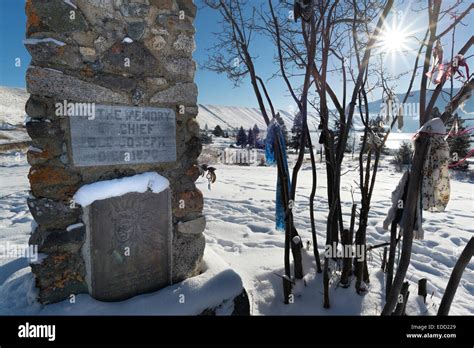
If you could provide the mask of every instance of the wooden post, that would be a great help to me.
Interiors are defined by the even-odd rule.
[[[357,204],[353,204],[352,207],[351,213],[350,230],[349,228],[350,236],[349,234],[350,243],[353,244],[354,236],[354,230],[356,214]]]
[[[427,279],[425,278],[418,280],[418,294],[419,296],[423,296],[424,300],[425,305],[426,304],[427,290]]]
[[[397,243],[397,224],[394,220],[391,225],[390,245],[388,263],[386,269],[387,276],[386,279],[386,297],[387,299],[392,285],[393,277],[393,272],[394,268],[395,258]]]
[[[319,253],[318,248],[317,236],[315,224],[314,209],[314,199],[316,194],[317,184],[317,174],[315,158],[313,146],[310,133],[308,128],[306,129],[307,133],[308,145],[310,154],[312,173],[312,187],[311,191],[309,205],[310,203],[310,217],[311,227],[313,246],[313,252],[316,264],[316,269],[317,273],[322,273],[321,262]]]
[[[287,304],[291,303],[289,302],[292,291],[292,284],[290,280],[289,280],[285,277],[284,276],[282,280],[283,282],[284,299],[284,303]]]
[[[406,296],[404,298],[404,302],[402,312],[402,314],[400,315],[405,316],[406,314],[406,306],[410,293],[411,292],[407,291]]]
[[[295,227],[294,228],[294,223],[292,222],[292,226],[290,238],[291,238],[290,245],[293,257],[294,262],[293,266],[294,270],[294,277],[297,279],[303,279],[304,275],[303,267],[302,254],[303,244],[299,236]],[[295,243],[295,237],[299,237],[299,242]],[[291,220],[293,222],[293,218],[292,212],[290,212]]]
[[[393,313],[391,314],[394,316],[400,316],[405,314],[405,310],[406,304],[408,298],[409,292],[408,293],[409,284],[408,282],[404,282],[397,300],[397,304],[395,309]]]
[[[367,252],[365,252],[363,267],[364,267],[363,272],[363,281],[368,284],[369,282],[370,284],[370,276],[368,271],[367,256]]]
[[[348,254],[349,250],[352,246],[350,239],[350,231],[346,229],[344,229],[341,234],[341,239],[343,250],[343,264],[340,283],[343,288],[345,288],[349,287],[349,275],[351,268],[351,261],[352,259],[351,254]]]
[[[384,248],[382,263],[381,268],[383,272],[385,272],[387,263],[387,253],[388,249],[389,248],[385,247]]]

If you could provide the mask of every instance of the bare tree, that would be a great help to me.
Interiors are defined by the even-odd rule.
[[[417,74],[419,60],[429,32],[427,31],[416,56],[414,67],[412,71],[408,88],[401,103],[400,104],[398,110],[394,111],[390,102],[385,108],[387,114],[385,118],[391,119],[389,126],[385,134],[376,134],[371,128],[367,94],[364,85],[359,96],[359,110],[364,129],[359,155],[359,185],[361,196],[361,209],[359,215],[359,227],[356,236],[356,243],[360,245],[365,245],[368,217],[370,210],[370,206],[375,185],[379,164],[383,149],[389,136],[399,117],[403,117],[403,106],[408,99],[412,89],[414,80]],[[393,94],[393,89],[388,86],[388,81],[391,80],[397,81],[404,73],[388,78],[385,75],[383,65],[376,67],[374,72],[380,75],[379,83],[375,83],[372,89],[379,88],[383,91],[382,96],[382,102],[385,94],[389,99]],[[393,269],[395,257],[395,249],[398,242],[396,234],[396,223],[391,227],[391,237],[389,257],[387,267],[387,289],[391,287]],[[368,271],[366,261],[360,261],[355,264],[356,280],[355,287],[358,294],[366,291],[362,286],[362,281],[368,281]],[[354,46],[357,48],[359,46],[356,32],[354,29]]]
[[[291,185],[291,201],[295,200],[298,176],[303,161],[306,146],[309,145],[311,155],[312,169],[312,189],[310,199],[310,215],[312,230],[313,247],[317,270],[321,271],[314,217],[314,198],[316,190],[316,169],[314,155],[307,121],[308,111],[308,96],[311,83],[311,77],[312,67],[316,54],[316,35],[318,28],[315,18],[312,14],[307,22],[302,19],[301,24],[303,33],[309,33],[306,47],[307,51],[307,59],[302,66],[304,71],[304,79],[302,89],[298,97],[286,72],[282,44],[282,39],[280,33],[280,23],[273,6],[272,0],[268,0],[268,3],[271,15],[271,20],[265,20],[265,16],[261,16],[267,28],[273,27],[269,31],[273,33],[278,53],[278,60],[280,68],[280,73],[294,101],[297,105],[302,119],[302,133],[299,141],[298,158],[293,170]],[[300,248],[300,246],[292,242],[292,248]],[[291,235],[292,241],[295,235]],[[312,12],[311,8],[308,12]]]
[[[268,127],[270,122],[263,95],[270,109],[272,118],[277,116],[270,96],[262,78],[257,75],[254,63],[254,59],[249,50],[253,36],[255,24],[255,11],[250,19],[245,18],[242,9],[249,2],[241,0],[206,0],[205,3],[210,7],[219,11],[223,19],[223,31],[217,34],[218,42],[214,48],[214,54],[210,59],[207,66],[211,70],[226,74],[237,83],[241,82],[244,77],[249,76],[252,85],[262,114]],[[289,175],[284,164],[282,145],[279,138],[275,141],[275,150],[277,162],[278,176],[282,183],[281,187],[282,191],[281,195],[285,212],[285,253],[284,257],[285,273],[283,278],[284,297],[285,303],[289,303],[289,297],[291,293],[292,279],[289,254],[290,248],[293,255],[295,278],[299,279],[303,278],[302,255],[301,257],[302,242],[294,225],[292,209],[296,190],[296,179],[299,168],[294,169],[291,192],[286,184],[289,180]],[[298,107],[306,113],[306,98],[303,92]],[[228,57],[237,57],[239,64],[229,64]],[[305,84],[309,87],[309,72]]]
[[[429,142],[429,136],[420,135],[415,142],[415,150],[412,162],[412,168],[407,191],[408,192],[403,214],[404,214],[402,229],[403,233],[403,244],[399,264],[385,305],[381,315],[391,315],[396,305],[398,296],[402,287],[410,261],[413,238],[413,233],[415,217],[416,205],[419,198],[419,194],[423,163],[427,150]],[[436,35],[437,27],[441,10],[441,0],[429,0],[428,13],[430,35],[426,46],[425,57],[423,68],[423,74],[421,78],[420,101],[420,126],[426,123],[431,117],[434,105],[446,81],[446,75],[444,75],[431,97],[430,101],[426,105],[427,77],[434,42],[439,36]],[[465,54],[474,42],[474,38],[472,36],[459,52],[459,54]],[[443,35],[450,31],[445,30],[439,35]],[[471,6],[465,11],[470,11]]]
[[[269,35],[275,42],[277,70],[272,78],[282,78],[303,119],[303,128],[295,166],[291,175],[291,188],[281,185],[285,211],[285,274],[283,278],[284,296],[287,303],[292,287],[292,274],[290,264],[290,251],[294,261],[294,278],[303,278],[301,244],[293,215],[292,208],[296,194],[299,172],[304,158],[305,148],[309,148],[313,176],[310,200],[310,216],[315,260],[318,272],[321,268],[317,246],[314,209],[317,179],[315,158],[308,125],[308,108],[313,107],[319,116],[320,142],[323,146],[326,164],[327,194],[329,208],[326,229],[326,247],[339,242],[339,235],[344,229],[340,190],[341,167],[354,115],[357,110],[364,125],[363,145],[371,144],[367,153],[361,151],[359,155],[359,183],[361,194],[361,205],[355,243],[365,249],[368,218],[382,149],[401,112],[392,116],[392,121],[388,129],[378,142],[368,141],[375,137],[370,125],[367,93],[379,87],[387,94],[390,89],[382,68],[379,83],[369,87],[369,78],[374,72],[371,62],[372,52],[380,39],[385,21],[395,1],[354,0],[310,1],[303,20],[296,24],[286,15],[292,7],[292,1],[268,1],[268,6],[252,7],[254,11],[241,11],[249,2],[245,0],[205,0],[207,5],[219,11],[223,19],[223,30],[217,34],[218,41],[207,66],[214,71],[225,73],[236,83],[241,83],[244,78],[249,77],[262,114],[267,124],[277,115],[263,77],[257,74],[250,48],[253,37],[260,32]],[[381,314],[386,315],[393,312],[402,287],[410,260],[414,220],[423,160],[428,146],[428,139],[421,135],[416,141],[412,169],[404,211],[402,253],[395,277],[392,282],[396,246],[400,240],[396,235],[396,224],[392,227],[390,245],[387,267],[387,302]],[[428,0],[428,29],[418,51],[408,89],[400,107],[406,102],[411,92],[418,69],[418,63],[424,53],[421,75],[420,110],[420,126],[429,120],[435,103],[445,83],[445,79],[437,86],[429,100],[427,100],[428,79],[426,74],[429,68],[434,42],[451,31],[474,6],[471,5],[457,17],[453,23],[437,35],[438,20],[461,3],[456,4],[445,10],[441,10],[441,0]],[[282,145],[276,138],[275,152],[279,179],[286,183],[290,176],[284,165]],[[443,115],[443,119],[451,117],[452,109],[468,96],[472,86],[472,80],[454,97]],[[323,275],[324,293],[324,307],[329,309],[329,265],[332,258],[325,255]],[[359,261],[356,265],[356,291],[363,292],[362,281],[368,281],[367,264]],[[332,70],[340,72],[343,78],[342,97],[337,95],[328,77]],[[335,132],[329,121],[331,117],[336,117],[339,125],[339,133]],[[473,42],[472,37],[458,53],[465,54]],[[353,87],[350,93],[347,86],[348,74],[352,80]],[[229,64],[229,58],[235,58],[239,64]],[[335,107],[335,113],[330,111],[329,104]],[[365,37],[359,38],[359,32],[365,33]]]
[[[295,30],[288,20],[281,23],[278,20],[270,0],[271,17],[267,21],[263,15],[263,29],[275,40],[278,50],[278,63],[280,67],[280,73],[296,103],[301,105],[291,84],[286,70],[301,70],[306,79],[300,92],[302,96],[301,100],[307,99],[308,87],[307,83],[308,61],[314,61],[311,71],[319,105],[317,109],[320,116],[321,141],[325,150],[329,208],[329,212],[326,235],[326,244],[331,245],[338,242],[338,230],[342,233],[343,227],[340,194],[340,181],[341,167],[347,140],[347,135],[351,124],[354,111],[347,113],[345,109],[346,101],[346,61],[338,51],[342,51],[344,45],[343,40],[348,36],[340,35],[343,31],[350,32],[350,25],[368,22],[380,14],[380,18],[373,32],[369,32],[369,40],[364,52],[364,59],[358,63],[358,76],[366,75],[373,43],[376,41],[387,14],[393,2],[388,0],[385,9],[381,10],[379,2],[366,4],[372,11],[367,10],[363,16],[353,3],[345,1],[323,2],[315,2],[311,8],[315,24],[315,31],[303,24],[300,31]],[[328,64],[333,57],[340,62],[340,68],[344,77],[343,82],[342,102],[328,83]],[[297,175],[304,153],[304,144],[310,139],[308,126],[306,120],[300,143],[301,147],[298,153],[298,160],[293,173],[293,194],[297,181]],[[336,106],[340,127],[341,137],[336,138],[329,124],[330,113],[328,104],[329,100]],[[315,190],[316,170],[312,144],[310,143],[310,150],[313,174],[313,182],[312,193],[310,197],[310,216],[312,224],[312,232],[315,240],[314,213],[313,202]],[[325,258],[323,278],[324,284],[324,307],[329,308],[329,258]],[[362,86],[362,79],[355,82],[354,96]],[[315,40],[318,45],[318,55],[314,52],[315,48],[313,44]],[[306,116],[307,111],[300,107],[300,112]],[[349,15],[352,11],[355,14],[352,19]],[[283,26],[285,30],[279,30]]]
[[[337,223],[331,222],[337,213],[341,216],[340,187],[340,182],[342,161],[344,157],[344,150],[346,146],[350,127],[354,115],[356,103],[361,94],[364,94],[364,87],[367,80],[367,71],[373,48],[379,37],[386,18],[393,4],[394,1],[388,0],[385,5],[381,13],[374,30],[370,34],[361,60],[357,45],[355,44],[356,55],[358,71],[351,99],[347,113],[340,111],[340,122],[341,132],[334,152],[334,136],[329,130],[326,115],[323,125],[323,132],[325,132],[325,139],[326,160],[333,169],[332,173],[328,173],[328,175],[333,174],[334,182],[331,196],[328,195],[328,199],[332,200],[328,220],[328,234],[327,245],[337,241]],[[324,291],[325,289],[324,304],[325,309],[329,307],[328,282],[328,260],[326,259],[325,263],[324,278]],[[356,29],[358,9],[356,1],[352,2],[354,15],[352,23],[352,32],[356,43]],[[356,236],[356,244],[365,247],[365,234],[359,233]],[[325,96],[321,95],[321,101],[325,100]],[[359,222],[364,224],[364,219]],[[359,231],[362,226],[359,225]],[[323,109],[327,110],[327,106]]]

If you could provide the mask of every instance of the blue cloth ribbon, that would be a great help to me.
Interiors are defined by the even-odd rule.
[[[288,174],[289,172],[287,158],[285,140],[281,128],[276,119],[273,119],[267,129],[267,133],[265,141],[265,152],[267,165],[274,165],[277,163],[275,155],[275,140],[279,138],[282,149],[284,171]],[[285,213],[281,191],[282,191],[282,185],[280,176],[278,176],[276,190],[276,204],[275,217],[276,223],[275,228],[281,231],[285,231]],[[288,191],[289,193],[291,184],[288,176]]]

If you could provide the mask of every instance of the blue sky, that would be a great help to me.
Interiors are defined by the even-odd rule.
[[[214,40],[213,32],[219,31],[219,17],[218,13],[202,6],[200,0],[196,0],[199,9],[195,24],[197,29],[196,40],[197,49],[194,55],[198,65],[196,79],[199,89],[199,103],[256,107],[256,100],[249,82],[245,80],[239,88],[235,88],[225,75],[220,75],[200,68],[206,60],[209,49],[213,44]],[[30,60],[29,55],[23,45],[22,40],[24,39],[26,18],[24,11],[24,0],[0,0],[0,85],[15,87],[25,87],[25,72]],[[260,76],[268,78],[276,71],[276,67],[273,63],[274,48],[272,43],[264,39],[259,39],[255,44],[254,48],[259,57],[255,63]],[[277,78],[268,82],[268,88],[276,107],[288,110],[293,104],[281,79]],[[423,15],[412,13],[409,9],[414,5],[409,1],[398,1],[397,9],[404,12],[404,26],[415,30],[421,28],[426,21]],[[386,63],[393,72],[402,71],[412,67],[414,62],[413,53],[409,53],[406,57],[394,56],[387,59]],[[472,26],[457,26],[457,50],[472,34]],[[407,79],[402,77],[397,83],[397,92],[402,92],[406,89]],[[340,76],[333,75],[329,77],[331,83],[336,87],[336,93],[340,82]],[[450,51],[449,39],[443,43],[446,54]],[[445,28],[450,22],[446,19],[440,23],[440,29]],[[15,67],[15,58],[21,58],[21,67]],[[443,1],[443,7],[448,7],[454,0]],[[465,18],[465,23],[472,23],[472,14]],[[379,95],[373,95],[371,99],[380,99]],[[266,2],[262,0],[251,0],[256,1]],[[422,35],[418,32],[417,37]]]

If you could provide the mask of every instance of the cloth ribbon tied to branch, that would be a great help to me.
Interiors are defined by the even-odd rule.
[[[207,164],[203,164],[199,166],[199,170],[202,177],[204,177],[205,174],[208,181],[208,189],[211,190],[211,184],[215,183],[215,182],[217,178],[215,173],[216,169],[216,168],[208,166]]]
[[[443,121],[439,118],[434,118],[421,127],[416,134],[415,139],[419,136],[429,136],[429,144],[426,157],[423,163],[423,168],[420,191],[416,208],[414,230],[414,239],[424,239],[424,232],[422,226],[422,210],[434,212],[442,212],[445,210],[450,198],[449,159],[449,147],[445,137],[446,129]],[[407,171],[402,177],[396,188],[392,193],[392,205],[383,224],[384,229],[388,230],[391,223],[394,222],[403,227],[404,211],[404,207],[406,203],[408,185],[410,178],[410,173]]]
[[[281,146],[282,157],[284,169],[287,174],[289,172],[287,158],[285,140],[280,126],[275,118],[273,118],[268,127],[265,142],[265,152],[267,165],[274,165],[277,163],[275,149],[277,146]],[[276,221],[275,226],[276,230],[285,231],[285,212],[282,194],[282,180],[278,174],[276,189],[276,198],[275,219]],[[289,193],[291,184],[289,178],[288,179],[286,185],[288,185],[288,191]]]
[[[392,119],[397,118],[397,125],[399,130],[401,131],[404,125],[403,104],[399,100],[397,95],[393,91],[389,90],[387,93],[387,97],[383,98],[381,114],[383,122],[382,128],[386,124],[391,125]]]
[[[433,75],[437,72],[437,75],[434,81],[434,84],[439,85],[443,80],[445,81],[453,77],[458,80],[463,79],[467,82],[470,78],[469,67],[467,63],[467,59],[462,55],[458,54],[453,58],[451,62],[447,63],[442,62],[443,57],[442,48],[438,49],[435,48],[433,51],[433,62],[431,70],[426,74],[430,79],[431,83]],[[465,70],[465,76],[461,70],[462,66]]]
[[[423,209],[433,212],[441,212],[445,210],[450,198],[450,188],[449,169],[450,155],[449,146],[444,136],[446,129],[443,121],[439,118],[434,118],[421,127],[418,132],[421,135],[428,135],[430,141],[426,157],[423,165],[422,188],[422,205]]]
[[[436,69],[439,72],[443,71],[442,70],[443,62],[443,48],[440,40],[437,40],[432,52],[433,59],[431,67],[429,72],[426,74],[430,81],[430,83],[432,82],[432,78],[435,73]],[[437,80],[440,76],[439,73]]]
[[[406,171],[400,180],[395,190],[392,192],[391,197],[392,205],[388,212],[387,216],[383,223],[383,228],[386,230],[390,230],[390,224],[393,222],[399,225],[399,226],[403,226],[403,216],[404,208],[406,204],[406,200],[408,191],[407,191],[410,178],[410,172]],[[424,231],[422,227],[422,215],[421,202],[418,196],[418,201],[416,207],[415,215],[414,234],[414,238],[421,240],[424,238]]]

